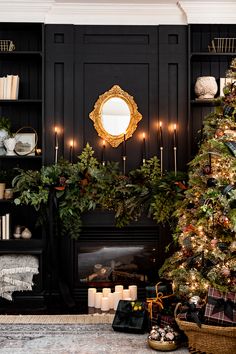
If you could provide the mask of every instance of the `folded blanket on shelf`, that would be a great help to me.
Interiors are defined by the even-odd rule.
[[[14,254],[10,255],[0,255],[0,297],[4,298],[11,301],[12,299],[12,293],[15,291],[23,291],[32,290],[33,282],[33,278],[34,274],[38,274],[39,262],[37,257],[32,255],[19,254],[19,255]]]

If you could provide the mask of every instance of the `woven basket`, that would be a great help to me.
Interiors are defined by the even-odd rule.
[[[180,320],[176,314],[179,303],[176,307],[175,315],[175,319],[180,329],[184,331],[188,338],[188,343],[190,353],[194,353],[217,354],[231,354],[236,353],[236,327],[229,327],[206,325],[203,324],[200,329],[196,323]]]

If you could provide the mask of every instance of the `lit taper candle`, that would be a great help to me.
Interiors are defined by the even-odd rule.
[[[163,174],[163,140],[162,127],[162,123],[160,120],[159,125],[160,141],[160,157],[161,173],[161,177]]]
[[[72,139],[70,142],[70,148],[69,153],[70,163],[73,163],[73,150],[74,142]]]
[[[106,161],[105,160],[105,156],[106,144],[105,140],[103,140],[102,153],[102,165],[105,166]]]
[[[55,156],[54,161],[56,165],[58,161],[58,146],[59,148],[58,139],[58,128],[56,125],[54,129],[55,135]]]
[[[145,164],[146,160],[146,144],[145,133],[143,133],[143,149],[142,153],[143,157],[142,155],[143,164]]]
[[[127,160],[126,151],[126,134],[124,134],[122,148],[122,153],[123,169],[123,175],[127,174],[126,173],[126,158]]]
[[[176,177],[177,173],[177,126],[175,123],[173,126],[173,143],[174,147],[173,145],[174,155],[174,172]]]

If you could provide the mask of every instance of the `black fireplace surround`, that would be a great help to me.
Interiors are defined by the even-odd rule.
[[[124,228],[117,228],[114,224],[114,213],[100,210],[96,210],[85,215],[83,219],[83,226],[81,234],[78,240],[71,240],[68,252],[65,252],[65,246],[63,246],[63,254],[68,253],[67,263],[63,262],[66,281],[70,280],[70,286],[71,294],[76,304],[80,307],[87,308],[87,291],[89,287],[95,287],[98,289],[105,287],[110,287],[113,291],[115,285],[120,284],[126,286],[136,284],[138,287],[138,296],[141,300],[145,298],[145,286],[149,284],[155,284],[158,279],[158,270],[164,261],[166,256],[164,248],[169,241],[164,235],[166,230],[161,228],[152,220],[144,216],[139,221],[135,222]],[[160,231],[163,236],[160,238]]]

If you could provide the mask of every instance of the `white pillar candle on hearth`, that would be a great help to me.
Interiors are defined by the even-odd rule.
[[[116,310],[118,306],[119,301],[122,300],[122,292],[116,292],[112,293],[114,294],[114,310]]]
[[[101,300],[103,296],[102,292],[96,292],[95,297],[95,308],[101,308]]]
[[[114,309],[114,293],[110,293],[112,292],[108,293],[109,305],[110,309]]]
[[[96,288],[89,288],[88,291],[88,307],[94,307],[95,305],[95,300]]]
[[[111,293],[111,288],[103,288],[102,290],[103,294],[103,297],[108,297],[108,294]]]
[[[124,288],[123,285],[116,285],[115,288],[115,292],[121,292],[122,293]]]
[[[130,290],[128,289],[124,289],[123,291],[123,295],[122,296],[123,300],[126,300],[131,297],[130,294]]]
[[[137,300],[137,285],[130,285],[129,288],[130,292],[130,296],[132,300]]]
[[[107,297],[102,297],[101,300],[101,310],[104,311],[109,311],[110,309],[109,302],[109,298]]]

